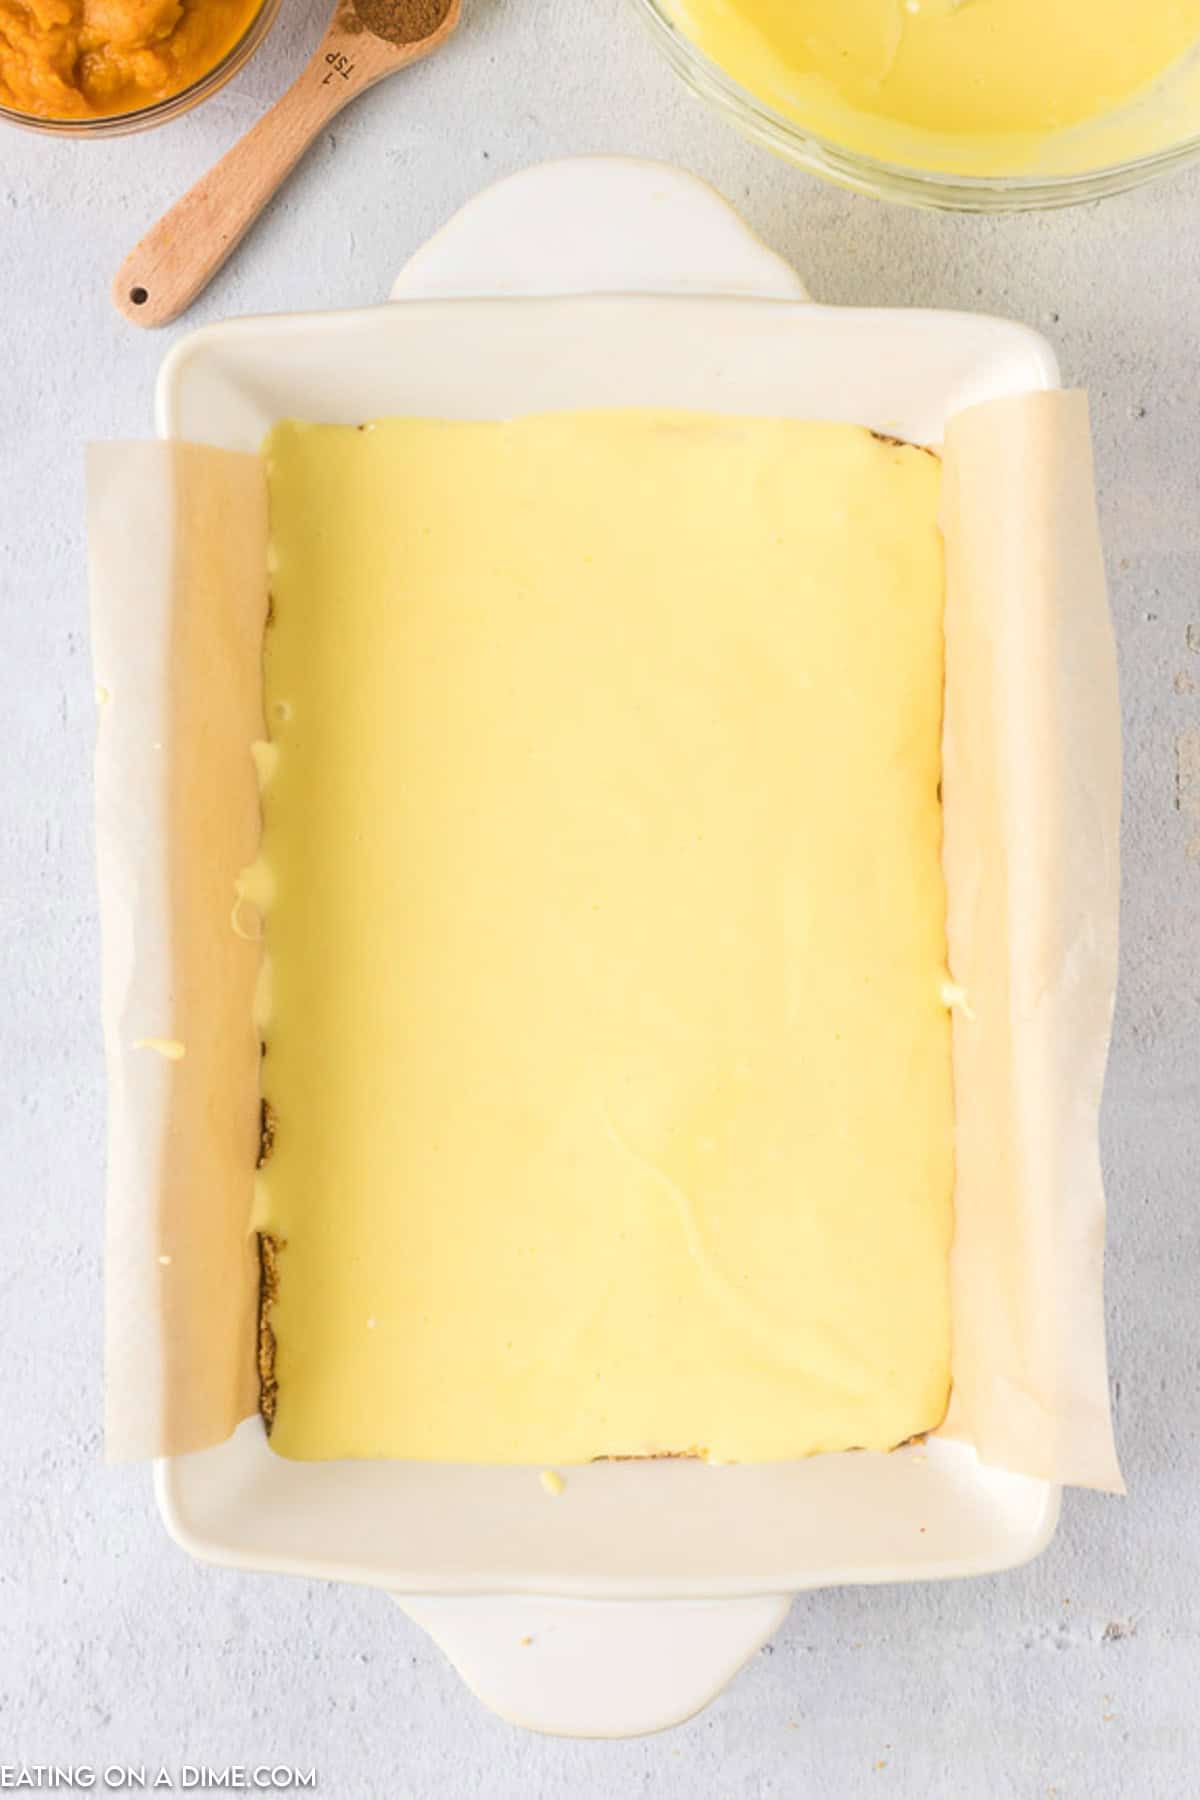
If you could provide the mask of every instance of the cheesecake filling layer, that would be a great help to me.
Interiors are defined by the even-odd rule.
[[[273,1448],[290,1457],[372,1456],[561,1466],[603,1456],[693,1452],[743,1462],[897,1443],[942,1421],[949,1389],[953,1118],[939,797],[944,591],[937,459],[848,425],[651,411],[544,415],[499,423],[388,419],[364,428],[282,424],[268,441],[273,609],[265,649],[264,841],[253,894],[265,911],[264,1089],[273,1127],[257,1222],[275,1245]]]

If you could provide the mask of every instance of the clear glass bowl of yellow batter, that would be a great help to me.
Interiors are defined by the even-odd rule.
[[[45,117],[0,105],[0,123],[9,123],[34,132],[79,138],[96,138],[133,134],[165,124],[191,110],[225,86],[259,48],[271,30],[281,9],[282,0],[263,0],[240,37],[214,65],[175,94],[137,109],[97,116]]]
[[[1101,198],[1133,187],[1200,158],[1200,104],[1142,116],[1143,130],[1102,127],[1095,134],[1095,161],[1090,165],[1050,169],[1024,168],[1018,173],[963,173],[878,158],[808,128],[748,89],[702,50],[679,21],[678,8],[667,0],[630,0],[667,59],[692,92],[724,114],[754,141],[809,171],[875,197],[928,208],[986,213],[1049,209]],[[1200,63],[1195,85],[1200,88]]]

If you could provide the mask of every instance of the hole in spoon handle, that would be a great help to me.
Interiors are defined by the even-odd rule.
[[[151,295],[147,286],[123,275],[118,277],[113,289],[113,299],[124,316],[136,323],[149,327],[157,323],[153,311],[146,311],[151,302]]]
[[[188,195],[152,226],[118,269],[110,290],[113,305],[126,321],[150,330],[167,325],[189,307],[219,264],[210,252],[204,255],[196,218],[187,205]]]
[[[154,328],[167,324],[185,309],[190,300],[182,299],[174,304],[169,301],[164,305],[160,303],[157,283],[151,274],[138,274],[131,258],[124,264],[113,282],[111,296],[116,309],[129,321],[144,328]]]

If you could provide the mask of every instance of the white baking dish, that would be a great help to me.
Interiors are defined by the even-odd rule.
[[[157,1464],[157,1494],[168,1529],[193,1554],[216,1562],[370,1584],[392,1592],[441,1641],[476,1691],[505,1716],[550,1731],[615,1734],[652,1729],[696,1711],[780,1622],[791,1595],[814,1586],[985,1574],[1026,1561],[1048,1543],[1059,1513],[1057,1487],[983,1466],[969,1449],[940,1441],[885,1457],[858,1453],[775,1466],[714,1468],[680,1461],[573,1468],[565,1495],[550,1501],[532,1470],[390,1463],[291,1463],[271,1455],[256,1418],[218,1447]],[[531,171],[479,197],[412,262],[394,292],[403,303],[352,313],[236,321],[195,332],[168,356],[158,386],[159,435],[252,451],[279,416],[347,422],[393,413],[483,417],[573,406],[651,404],[848,419],[919,442],[940,442],[946,416],[980,400],[1059,385],[1053,352],[1034,332],[992,318],[924,311],[856,311],[812,305],[792,272],[761,247],[714,194],[693,179],[653,165],[595,158]]]

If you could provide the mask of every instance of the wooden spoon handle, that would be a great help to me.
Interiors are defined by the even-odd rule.
[[[293,84],[260,120],[150,229],[120,267],[112,287],[113,303],[127,320],[144,327],[159,327],[173,320],[189,306],[218,271],[325,124],[362,88],[362,82],[328,81],[323,44]]]

